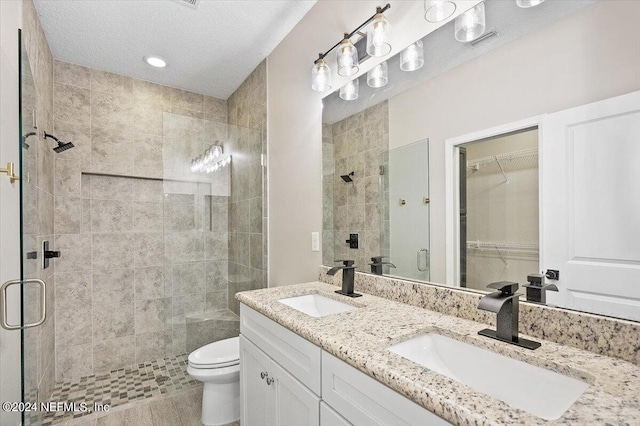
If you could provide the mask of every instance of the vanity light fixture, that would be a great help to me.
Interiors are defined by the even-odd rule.
[[[344,86],[340,88],[339,95],[341,99],[349,101],[358,99],[359,85],[359,80],[356,78],[348,83]]]
[[[205,153],[191,161],[191,172],[196,173],[202,172],[211,173],[217,171],[231,162],[231,155],[223,155],[222,147],[218,145],[212,145]]]
[[[546,0],[516,0],[517,5],[521,8],[529,8],[537,6],[543,3]]]
[[[367,83],[369,87],[376,88],[380,88],[385,86],[388,82],[388,66],[386,61],[377,65],[367,72]]]
[[[145,63],[154,67],[158,68],[162,68],[166,67],[167,63],[166,62],[163,58],[156,56],[145,56],[143,59]]]
[[[340,43],[337,54],[338,74],[342,76],[350,76],[356,74],[359,69],[359,61],[357,48],[348,37],[349,33],[344,33],[345,38]]]
[[[357,74],[359,62],[357,49],[351,40],[352,37],[357,34],[362,35],[359,31],[364,27],[371,24],[367,31],[367,53],[371,56],[385,56],[392,50],[389,41],[391,26],[383,13],[392,7],[389,3],[384,6],[376,8],[376,13],[360,25],[350,33],[344,33],[342,40],[337,43],[324,53],[319,53],[319,57],[314,62],[314,66],[312,69],[312,90],[323,92],[331,89],[331,72],[329,67],[324,58],[336,48],[340,47],[337,54],[338,74],[342,76],[349,76]]]
[[[425,18],[428,22],[437,23],[442,21],[448,18],[453,15],[456,9],[456,5],[453,1],[445,0],[425,0]]]
[[[324,59],[324,55],[319,53],[319,58],[314,62],[314,66],[312,70],[312,89],[319,92],[326,91],[331,89],[331,72],[329,67]]]
[[[400,66],[401,70],[406,71],[414,71],[420,69],[424,64],[424,53],[423,44],[421,40],[419,40],[414,43],[410,45],[401,52],[400,61]]]
[[[383,57],[389,54],[392,48],[390,42],[391,25],[384,15],[381,7],[378,7],[372,23],[367,30],[367,45],[366,50],[369,55],[375,57]]]
[[[471,42],[483,34],[486,28],[485,11],[484,3],[479,3],[479,4],[457,17],[455,21],[455,39],[464,43]]]

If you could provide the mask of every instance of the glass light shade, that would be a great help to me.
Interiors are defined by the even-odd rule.
[[[357,49],[349,39],[344,39],[338,47],[337,56],[337,60],[338,68],[337,73],[342,76],[350,76],[356,74],[359,69],[359,62]]]
[[[316,91],[326,91],[331,89],[331,73],[329,67],[323,59],[319,59],[315,64],[312,70],[312,89]]]
[[[455,23],[455,39],[461,42],[469,42],[474,40],[483,34],[486,28],[485,13],[485,8],[484,3],[480,3],[456,18]]]
[[[344,86],[340,88],[339,95],[341,99],[349,101],[351,100],[355,100],[358,98],[359,86],[359,79],[354,79],[348,83]]]
[[[367,45],[366,50],[369,55],[375,57],[383,57],[390,53],[391,49],[390,39],[391,25],[382,13],[378,13],[367,29]]]
[[[423,44],[420,39],[406,48],[401,52],[400,61],[400,66],[401,70],[406,71],[414,71],[420,69],[424,64],[424,55]]]
[[[516,0],[517,5],[522,8],[528,8],[537,6],[543,3],[546,0]]]
[[[367,85],[373,88],[380,88],[384,86],[388,83],[388,67],[386,61],[377,65],[367,72]]]
[[[440,22],[448,18],[453,15],[456,9],[456,5],[453,1],[443,0],[425,0],[425,20],[435,23]]]

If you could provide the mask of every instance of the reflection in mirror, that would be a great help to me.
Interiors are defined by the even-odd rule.
[[[460,236],[466,235],[460,247],[460,263],[459,286],[485,291],[488,283],[500,281],[522,282],[523,278],[530,274],[537,274],[539,269],[538,184],[538,129],[524,131],[461,145],[461,170],[459,182],[459,198]]]
[[[395,268],[384,272],[387,274],[422,281],[428,281],[430,265],[429,232],[429,167],[428,140],[423,140],[408,145],[391,149],[388,154],[388,177],[385,181],[388,186],[388,200],[380,200],[389,209],[389,222],[384,228],[384,239],[389,241],[389,261],[394,264]]]
[[[640,321],[640,254],[638,246],[639,210],[640,180],[627,178],[636,175],[637,144],[640,103],[640,52],[637,48],[637,30],[632,34],[625,29],[636,28],[632,16],[637,14],[637,3],[588,0],[545,2],[534,8],[519,8],[515,1],[485,0],[486,30],[474,42],[458,43],[453,21],[422,38],[424,65],[411,72],[402,70],[400,48],[388,59],[388,84],[380,88],[369,87],[364,74],[360,77],[358,97],[354,100],[341,99],[338,90],[323,99],[323,264],[333,266],[336,259],[354,259],[358,271],[391,276],[484,292],[492,281],[519,282],[522,300]]]

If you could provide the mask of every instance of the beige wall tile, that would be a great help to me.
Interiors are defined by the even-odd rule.
[[[153,299],[137,301],[135,303],[135,330],[136,334],[139,334],[151,332],[163,331],[170,316],[171,304],[171,300],[167,298],[163,298],[161,299]]]
[[[90,90],[58,83],[54,84],[54,121],[75,122],[85,125],[89,125],[91,121],[91,109]]]
[[[93,304],[93,322],[96,326],[93,329],[94,348],[95,342],[99,342],[115,338],[134,335],[134,304],[132,299],[125,303],[112,302],[107,299],[99,299],[96,297]]]
[[[56,348],[56,380],[61,381],[68,380],[93,374],[93,359],[92,354],[93,350],[92,343],[87,344],[63,347]]]
[[[129,365],[135,364],[135,336],[132,335],[98,342],[94,345],[93,354],[94,374],[106,372]]]
[[[165,296],[165,271],[163,266],[159,266],[157,267],[135,268],[134,275],[135,299],[141,300],[161,298]]]
[[[56,60],[54,62],[54,80],[59,83],[87,89],[90,89],[91,79],[91,69],[67,62]]]
[[[121,269],[111,268],[109,269],[94,269],[92,274],[93,284],[93,300],[97,303],[126,304],[130,304],[134,297],[134,270],[130,268],[128,269]]]

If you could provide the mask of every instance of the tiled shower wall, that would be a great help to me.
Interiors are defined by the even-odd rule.
[[[54,182],[55,198],[55,250],[62,250],[62,257],[56,260],[56,278],[61,283],[56,290],[56,378],[62,380],[108,371],[138,362],[159,358],[184,350],[184,317],[193,310],[200,312],[206,308],[206,287],[201,280],[202,265],[196,265],[185,272],[193,275],[193,281],[183,290],[178,290],[164,267],[166,250],[163,228],[168,215],[174,214],[171,223],[186,211],[193,216],[193,226],[202,226],[202,220],[195,223],[197,211],[204,213],[206,191],[196,185],[165,187],[165,181],[140,178],[164,178],[163,123],[165,113],[222,123],[226,123],[227,103],[222,100],[67,63],[54,61],[54,134],[62,140],[72,140],[76,147],[57,155]],[[90,173],[103,173],[131,176],[130,178],[97,176]],[[196,244],[196,251],[201,255],[204,263],[204,247]],[[193,304],[189,294],[201,294]]]
[[[31,136],[26,141],[30,148],[24,151],[24,171],[23,175],[25,212],[24,217],[25,251],[38,251],[42,240],[52,241],[54,230],[53,222],[54,218],[53,177],[55,156],[51,142],[43,140],[38,136]],[[27,398],[35,398],[34,389],[38,390],[40,400],[45,400],[50,394],[54,384],[55,354],[55,278],[53,265],[46,269],[40,267],[41,255],[37,259],[25,260],[24,275],[29,278],[40,278],[47,283],[47,320],[43,325],[25,330],[25,389]],[[23,4],[23,22],[22,35],[30,68],[23,75],[32,74],[22,83],[25,89],[23,109],[36,110],[38,131],[53,131],[53,58],[33,4],[31,0],[25,0]],[[40,315],[38,292],[31,292],[27,288],[25,308],[25,315],[33,308],[35,315],[26,321],[32,321]],[[23,116],[23,134],[36,130],[32,126],[32,116]]]
[[[238,315],[239,305],[234,296],[236,292],[267,287],[267,210],[266,206],[267,194],[267,173],[262,161],[262,155],[266,156],[267,130],[267,94],[266,89],[267,67],[265,59],[228,99],[228,116],[229,124],[260,130],[261,132],[248,132],[233,140],[225,146],[225,150],[243,152],[242,156],[234,157],[231,172],[231,197],[229,207],[229,308]],[[255,184],[261,180],[263,185]]]
[[[386,177],[387,154],[389,149],[388,102],[384,101],[361,112],[353,115],[331,125],[331,132],[323,136],[323,161],[324,184],[323,217],[324,221],[323,230],[324,237],[333,239],[333,252],[329,249],[323,250],[323,263],[333,265],[333,259],[354,259],[358,270],[368,271],[371,256],[388,255],[388,244],[385,240],[384,226],[388,221],[388,201],[385,197],[383,181]],[[359,233],[359,249],[350,249],[345,241],[349,239],[349,233]],[[345,183],[340,176],[354,172],[353,182]],[[333,171],[331,165],[330,155],[333,155]],[[329,130],[329,125],[324,125],[323,130]],[[323,240],[323,246],[332,242]],[[383,166],[382,174],[379,166]],[[333,176],[329,177],[332,170]]]

